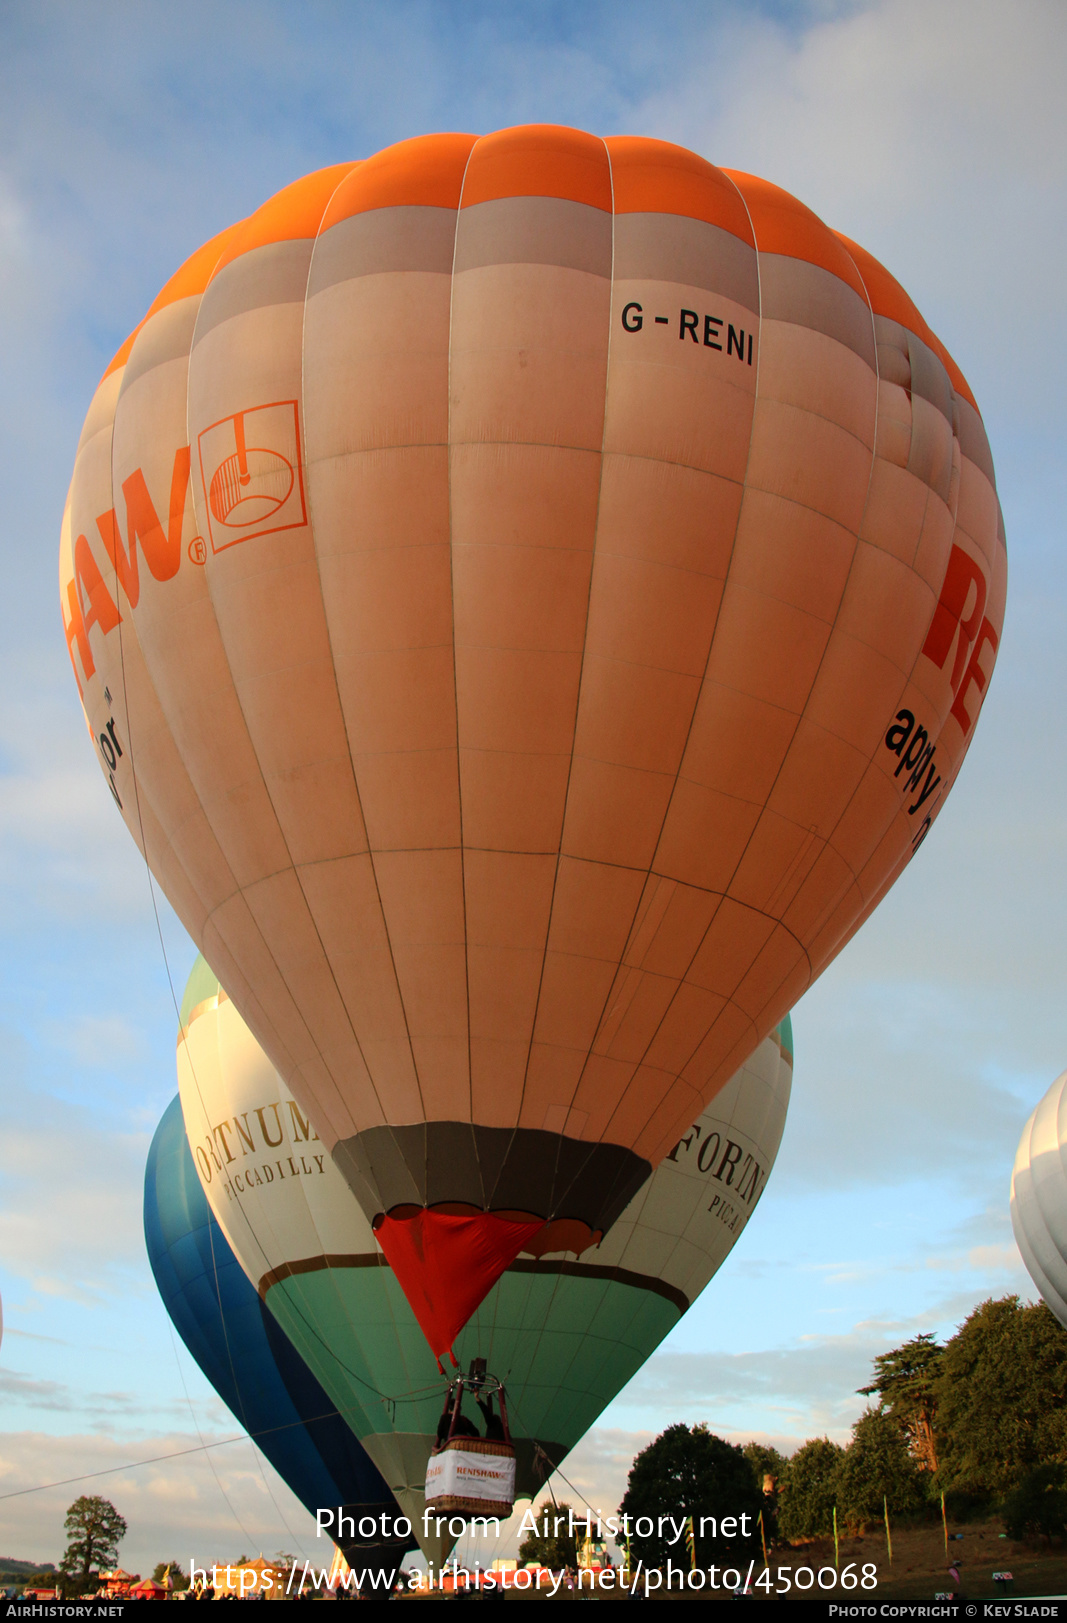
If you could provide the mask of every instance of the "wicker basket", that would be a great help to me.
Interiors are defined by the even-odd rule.
[[[437,1515],[490,1516],[503,1518],[511,1514],[514,1498],[515,1466],[515,1449],[512,1443],[475,1437],[456,1437],[433,1452],[428,1463],[426,1487],[426,1510]],[[495,1496],[477,1492],[478,1488],[488,1486],[497,1491]],[[482,1469],[477,1466],[479,1458],[486,1463]],[[468,1485],[470,1492],[460,1491]]]

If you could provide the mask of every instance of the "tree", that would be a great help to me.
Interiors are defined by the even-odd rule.
[[[1050,1543],[1053,1536],[1062,1537],[1067,1529],[1067,1466],[1059,1462],[1050,1462],[1037,1467],[1026,1475],[1001,1506],[1005,1529],[1011,1537],[1021,1539],[1045,1535]]]
[[[673,1537],[686,1516],[693,1516],[698,1567],[760,1550],[756,1523],[764,1502],[761,1487],[741,1448],[713,1435],[703,1423],[693,1427],[672,1425],[634,1459],[620,1511],[630,1517],[632,1553],[654,1568],[670,1560],[686,1562],[687,1554],[683,1536]],[[722,1536],[721,1519],[738,1518],[733,1536]],[[647,1520],[651,1522],[651,1532],[641,1531]],[[701,1533],[701,1517],[707,1521]]]
[[[543,1502],[534,1513],[538,1531],[528,1534],[519,1547],[519,1559],[525,1562],[537,1561],[543,1566],[556,1570],[577,1565],[577,1550],[576,1537],[570,1530],[571,1506],[566,1503]]]
[[[907,1437],[886,1410],[869,1408],[854,1425],[852,1440],[839,1463],[836,1482],[838,1511],[853,1529],[882,1519],[885,1507],[896,1517],[911,1517],[920,1514],[925,1507],[924,1472],[910,1451]]]
[[[763,1498],[764,1531],[767,1538],[777,1536],[778,1526],[777,1518],[780,1487],[788,1471],[789,1462],[780,1452],[772,1447],[752,1441],[743,1446],[743,1453],[754,1473],[757,1483],[761,1486]]]
[[[944,1350],[931,1333],[924,1333],[898,1348],[875,1359],[875,1375],[871,1384],[858,1390],[864,1395],[878,1394],[883,1408],[907,1438],[913,1455],[924,1469],[934,1472],[938,1469],[935,1429],[937,1410],[935,1383],[942,1370]]]
[[[755,1442],[750,1442],[743,1447],[742,1452],[749,1463],[763,1492],[767,1496],[775,1494],[788,1469],[788,1461],[780,1452],[772,1447]]]
[[[779,1530],[782,1537],[791,1540],[820,1536],[832,1531],[834,1507],[837,1501],[840,1470],[845,1450],[825,1437],[807,1441],[789,1460],[788,1473],[780,1491]]]
[[[174,1559],[168,1562],[159,1562],[155,1567],[152,1574],[154,1581],[158,1583],[164,1583],[168,1573],[173,1592],[180,1592],[189,1588],[189,1580],[179,1560]]]
[[[60,1564],[60,1571],[79,1588],[83,1588],[93,1570],[107,1568],[117,1561],[119,1544],[127,1531],[127,1523],[109,1501],[97,1496],[81,1496],[69,1507],[65,1520],[65,1529],[68,1535],[68,1545]]]
[[[946,1488],[993,1498],[1009,1493],[1034,1467],[1067,1455],[1067,1333],[1044,1304],[1022,1305],[1015,1295],[980,1303],[945,1346],[940,1373],[934,1384],[939,1430],[939,1482]]]

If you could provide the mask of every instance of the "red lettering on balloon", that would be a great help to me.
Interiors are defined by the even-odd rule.
[[[958,630],[959,639],[950,682],[953,693],[957,692],[966,664],[968,651],[981,625],[987,597],[987,582],[978,564],[960,547],[953,545],[939,599],[922,652],[940,668],[944,667]],[[969,599],[972,585],[975,590],[973,606],[966,619],[962,618]]]
[[[139,573],[137,545],[139,541],[151,574],[159,582],[167,581],[177,573],[181,560],[181,539],[190,473],[190,447],[179,447],[174,456],[167,530],[165,534],[148,491],[142,470],[138,468],[123,482],[122,489],[126,504],[127,548],[122,547],[114,508],[98,517],[96,522],[105,548],[131,607],[136,607],[139,599]]]
[[[951,714],[958,722],[965,736],[973,724],[973,719],[965,707],[970,685],[976,685],[980,696],[984,691],[989,678],[979,664],[980,655],[987,644],[996,653],[999,639],[989,620],[985,619],[982,623],[966,672],[952,707]]]

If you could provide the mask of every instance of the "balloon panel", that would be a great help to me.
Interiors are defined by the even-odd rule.
[[[1003,615],[1007,554],[982,420],[959,370],[889,273],[780,189],[664,143],[536,126],[487,135],[426,137],[295,182],[178,274],[100,386],[79,449],[61,544],[61,593],[71,656],[104,773],[162,886],[339,1165],[389,1251],[398,1224],[442,1209],[545,1222],[541,1249],[579,1251],[609,1229],[646,1177],[866,917],[922,841],[958,772],[992,671]]]

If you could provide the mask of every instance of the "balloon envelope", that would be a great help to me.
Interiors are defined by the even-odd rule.
[[[344,1506],[348,1515],[396,1519],[401,1511],[382,1478],[316,1378],[259,1299],[234,1256],[202,1192],[186,1138],[180,1101],[176,1096],[163,1115],[150,1148],[145,1177],[144,1230],[150,1263],[163,1303],[182,1340],[217,1393],[313,1517],[319,1508]],[[379,1537],[337,1540],[351,1566],[368,1571],[395,1568],[401,1554],[415,1545],[413,1539],[383,1539],[378,1519]]]
[[[347,1177],[440,1352],[498,1271],[542,1228],[539,1248],[579,1251],[611,1226],[644,1179],[865,918],[922,841],[958,772],[992,671],[1003,615],[1007,559],[988,442],[967,381],[884,267],[780,189],[662,142],[533,125],[487,136],[428,136],[304,178],[194,255],[165,288],[100,385],[82,434],[62,533],[60,579],[66,637],[104,775],[161,885]]]
[[[1010,1204],[1013,1231],[1025,1264],[1042,1297],[1056,1317],[1067,1329],[1067,1106],[1067,1071],[1057,1078],[1029,1118],[1023,1130],[1012,1174]]]
[[[178,1069],[184,1115],[204,1191],[251,1281],[356,1430],[419,1531],[425,1468],[445,1388],[417,1323],[360,1207],[234,1006],[202,960],[193,971],[184,999]],[[792,1036],[788,1017],[704,1112],[626,1209],[602,1244],[575,1262],[562,1254],[518,1257],[507,1268],[455,1341],[463,1366],[480,1356],[506,1385],[513,1435],[518,1447],[518,1491],[532,1494],[668,1333],[730,1253],[762,1193],[782,1136],[792,1077]]]

